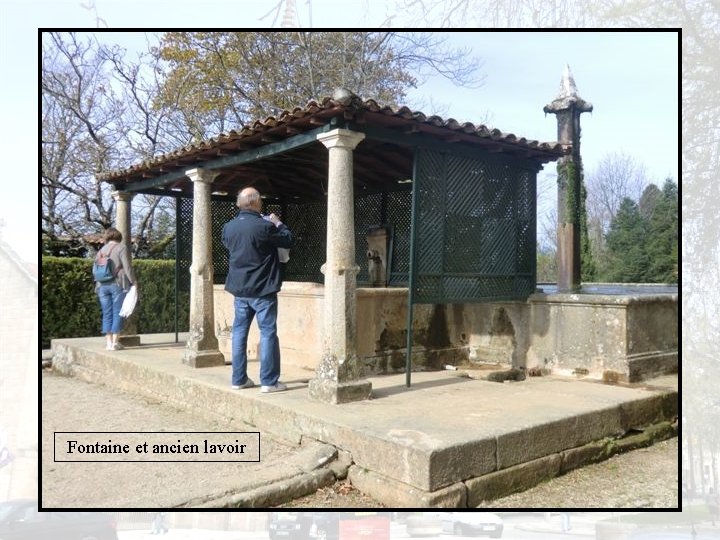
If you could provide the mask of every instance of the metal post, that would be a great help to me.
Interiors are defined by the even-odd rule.
[[[179,342],[179,283],[180,245],[180,202],[181,198],[179,196],[175,198],[175,224],[176,228],[175,251],[174,290],[174,319],[175,343]]]
[[[407,326],[406,345],[407,349],[406,356],[406,385],[409,389],[411,385],[411,362],[413,335],[413,309],[415,280],[414,271],[416,259],[415,234],[417,209],[419,193],[419,187],[417,181],[417,165],[418,153],[416,148],[414,153],[413,166],[413,177],[411,201],[410,248],[408,275],[408,311]]]

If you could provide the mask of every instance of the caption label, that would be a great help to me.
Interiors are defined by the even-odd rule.
[[[185,462],[260,462],[260,432],[54,432],[54,462]]]

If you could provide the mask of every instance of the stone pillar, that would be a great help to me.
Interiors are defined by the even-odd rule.
[[[371,393],[371,382],[359,379],[359,367],[357,363],[356,328],[356,277],[359,270],[355,257],[353,174],[353,149],[365,138],[364,134],[343,129],[337,129],[317,137],[329,150],[327,217],[327,242],[326,263],[322,266],[325,277],[324,300],[323,355],[316,371],[316,377],[309,382],[309,393],[311,398],[330,403],[340,403],[368,399]]]
[[[218,172],[197,168],[186,171],[186,175],[193,181],[193,229],[190,295],[189,336],[182,362],[196,368],[225,365],[224,355],[219,351],[214,325],[213,276],[211,221],[211,185]]]
[[[544,106],[544,112],[556,114],[558,127],[558,142],[571,147],[571,153],[559,160],[557,165],[558,177],[558,223],[557,234],[558,292],[567,292],[578,291],[581,287],[581,265],[580,238],[582,165],[580,155],[580,114],[592,111],[593,105],[578,96],[574,80],[568,66],[566,66],[561,82],[559,95],[548,105]]]
[[[131,218],[131,202],[135,194],[128,192],[115,191],[111,194],[117,204],[115,226],[122,235],[122,241],[129,253],[132,253]],[[140,337],[137,333],[137,327],[138,313],[136,309],[133,314],[124,321],[122,330],[117,340],[124,346],[136,346],[140,345]]]

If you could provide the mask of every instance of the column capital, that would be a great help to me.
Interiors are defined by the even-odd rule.
[[[211,184],[214,180],[220,173],[219,171],[212,170],[201,168],[196,168],[185,171],[186,176],[189,177],[192,182],[199,182]]]
[[[326,133],[319,134],[316,138],[328,148],[339,147],[353,149],[366,137],[364,133],[339,128]]]
[[[132,201],[136,194],[131,192],[125,191],[121,191],[111,191],[111,195],[115,201],[119,201],[128,202]]]

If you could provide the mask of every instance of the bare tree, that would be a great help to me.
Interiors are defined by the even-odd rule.
[[[416,23],[420,22],[433,26],[440,26],[446,28],[476,26],[509,27],[556,27],[583,26],[588,20],[588,3],[575,0],[396,0],[396,9],[398,13],[412,13]]]
[[[604,234],[607,230],[621,203],[624,198],[629,198],[638,202],[648,182],[645,166],[629,155],[621,152],[610,152],[603,157],[594,170],[587,175],[586,180],[588,194],[587,201],[588,217],[600,227],[600,233]]]
[[[86,235],[102,231],[113,223],[116,202],[111,197],[111,186],[95,181],[95,175],[151,156],[164,148],[166,137],[161,128],[164,112],[156,110],[152,103],[155,93],[152,84],[143,79],[140,64],[123,63],[120,51],[102,48],[90,39],[82,40],[75,33],[43,33],[42,96],[42,232],[49,241],[65,240],[77,245],[92,249],[92,239]],[[151,238],[159,202],[158,198],[142,196],[133,202],[135,229],[135,250],[143,248]],[[152,67],[144,73],[156,73]]]
[[[111,165],[118,137],[114,127],[118,104],[107,99],[110,85],[100,61],[87,44],[80,43],[73,34],[65,36],[57,33],[45,33],[43,38],[42,91],[42,186],[43,198],[42,231],[49,239],[56,240],[60,237],[71,237],[84,244],[83,235],[109,226],[112,222],[113,203],[100,184],[94,181],[94,175]]]
[[[592,255],[600,275],[604,273],[607,264],[605,236],[624,198],[629,198],[635,201],[639,201],[647,183],[646,168],[631,156],[623,153],[612,152],[605,155],[600,161],[596,168],[586,176],[587,196],[586,202],[588,226],[588,235],[590,240]]]
[[[135,161],[139,159],[149,159],[156,155],[187,144],[192,140],[185,130],[175,130],[169,119],[175,110],[172,103],[167,107],[156,107],[157,96],[164,79],[164,71],[158,57],[147,52],[141,54],[136,61],[128,61],[125,57],[127,52],[116,46],[101,46],[98,53],[109,65],[111,76],[117,83],[119,95],[127,107],[124,115],[118,119],[118,127],[124,135],[128,159]],[[172,201],[162,197],[142,194],[133,199],[134,228],[135,238],[134,250],[136,254],[158,256],[158,249],[163,247],[175,237],[175,232],[166,225],[172,222]]]

